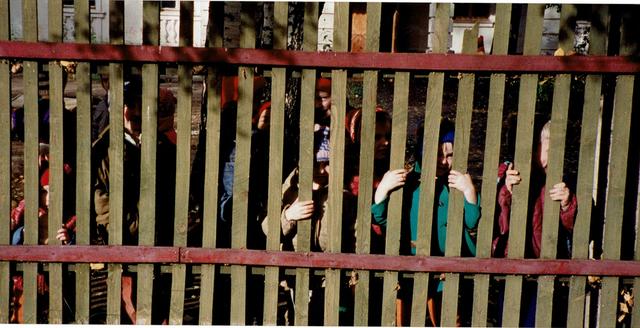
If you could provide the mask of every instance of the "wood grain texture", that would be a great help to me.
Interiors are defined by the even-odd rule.
[[[9,173],[11,168],[11,151],[10,120],[0,120],[0,172],[4,172],[0,176],[0,214],[4,217],[9,217],[11,210],[11,177]],[[11,113],[11,83],[10,66],[8,61],[2,60],[0,63],[0,115],[7,118]],[[9,323],[10,285],[10,272],[9,267],[10,263],[6,262],[0,262],[0,323]],[[9,220],[4,220],[0,224],[0,245],[10,245],[10,225]],[[0,20],[0,40],[10,40],[10,24],[9,19]],[[9,17],[9,2],[0,2],[0,16],[5,17]]]

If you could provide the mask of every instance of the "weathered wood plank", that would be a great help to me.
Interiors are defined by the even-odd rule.
[[[547,190],[557,183],[563,181],[564,153],[568,116],[571,75],[565,74],[559,74],[555,79],[551,119],[547,175]],[[557,255],[559,221],[557,218],[560,211],[560,204],[550,198],[549,193],[546,193],[543,214],[549,220],[543,220],[541,247],[541,258],[554,259]],[[538,290],[536,316],[536,326],[551,326],[552,322],[554,286],[555,276],[540,276],[538,282]]]
[[[91,180],[91,89],[90,62],[78,62],[76,69],[76,80],[77,84],[76,95],[77,102],[76,117],[76,132],[77,136],[76,153],[76,245],[88,245],[90,241]],[[76,323],[88,323],[90,314],[90,298],[89,265],[83,264],[76,266]],[[90,43],[91,38],[89,5],[86,1],[76,0],[74,4],[75,16],[75,42],[80,43]]]
[[[618,75],[615,93],[611,135],[612,139],[610,153],[608,181],[605,210],[605,222],[602,259],[620,259],[621,251],[621,240],[625,201],[626,180],[628,172],[628,156],[615,156],[615,154],[627,154],[629,147],[631,120],[633,107],[635,75]],[[616,319],[619,287],[619,277],[604,277],[602,284],[602,290],[600,306],[601,311],[598,324],[602,326],[613,325]],[[635,50],[635,46],[628,41],[633,39],[634,32],[638,30],[637,17],[632,16],[632,12],[626,12],[622,14],[620,33],[620,55],[624,56],[631,55]]]
[[[25,214],[24,219],[24,245],[38,245],[38,218],[39,192],[38,157],[39,148],[38,141],[39,132],[38,123],[38,62],[26,61],[23,64],[24,100],[24,185]],[[23,275],[24,279],[24,323],[35,324],[37,319],[37,292],[36,287],[37,263],[25,263]],[[25,41],[37,41],[37,1],[23,1],[23,33]]]
[[[622,233],[622,224],[625,200],[625,194],[627,170],[627,160],[625,156],[611,156],[609,170],[609,182],[605,212],[606,218],[602,259],[620,259],[620,237]],[[615,97],[612,130],[612,137],[611,154],[623,154],[627,152],[629,145],[632,104],[634,83],[634,76],[630,75],[618,76]],[[598,322],[602,325],[611,325],[616,319],[619,278],[615,277],[604,277],[602,286],[601,315]]]
[[[434,220],[432,208],[435,197],[434,190],[437,152],[442,106],[444,79],[444,73],[432,71],[429,75],[429,84],[428,84],[423,135],[423,152],[421,160],[421,181],[426,182],[422,184],[419,196],[419,203],[416,248],[416,255],[431,255],[432,228]],[[426,321],[426,305],[429,292],[429,273],[417,273],[414,277],[411,326],[423,326]],[[447,52],[448,42],[448,33],[450,4],[437,4],[434,28],[433,52],[439,54]]]
[[[286,68],[272,68],[271,107],[269,141],[269,155],[268,204],[267,215],[268,221],[267,250],[280,250],[280,218],[282,207],[282,187],[284,139],[284,115],[286,80]],[[279,279],[279,267],[265,267],[264,307],[263,324],[268,325],[277,325],[277,314]],[[287,32],[288,2],[275,2],[274,7],[274,49],[286,49],[287,44]]]
[[[187,246],[187,236],[190,188],[189,179],[178,178],[189,176],[191,160],[190,156],[191,146],[192,92],[192,65],[188,64],[178,65],[178,78],[177,119],[176,171],[175,194],[174,237],[173,246]],[[173,265],[169,321],[173,326],[182,324],[184,313],[186,266],[182,264]],[[180,2],[180,30],[179,47],[193,46],[193,13],[194,6],[193,2]]]
[[[363,93],[362,116],[360,143],[359,174],[359,184],[358,207],[356,222],[356,254],[366,254],[370,253],[371,231],[371,213],[370,208],[373,195],[374,156],[375,110],[377,103],[377,93],[378,71],[365,71],[363,81]],[[369,308],[369,297],[370,275],[369,271],[358,271],[358,283],[355,287],[354,306],[354,326],[368,326]],[[367,20],[365,48],[365,52],[378,52],[380,48],[381,3],[367,3]]]
[[[314,128],[315,89],[316,77],[316,69],[303,69],[301,83],[300,131],[299,150],[299,199],[303,201],[312,199],[312,181],[314,156],[313,151],[314,134],[311,132]],[[297,268],[296,273],[296,282],[295,299],[296,305],[294,321],[296,325],[308,325],[309,303],[309,286],[310,270],[305,268]],[[314,2],[307,2],[305,8],[303,34],[303,51],[316,51],[317,47],[319,4]],[[299,221],[297,228],[298,242],[297,246],[299,251],[306,252],[310,251],[310,240],[311,224],[309,220]]]
[[[597,139],[601,132],[599,127],[600,113],[600,101],[602,90],[602,75],[587,75],[585,85],[579,158],[578,179],[576,190],[577,204],[592,204],[593,198],[594,177],[598,176],[595,164]],[[583,327],[584,320],[586,296],[586,277],[575,276],[570,279],[569,299],[567,315],[567,327]],[[572,242],[572,259],[587,259],[589,255],[590,230],[592,210],[578,210],[574,226]],[[595,29],[590,34],[590,46],[589,51],[590,55],[606,55],[606,42],[607,20],[603,20],[604,29]],[[592,17],[608,16],[608,5],[592,5]]]
[[[4,217],[9,217],[11,209],[11,191],[10,187],[11,175],[11,152],[10,129],[10,120],[5,119],[0,121],[0,173],[0,210],[0,214]],[[11,79],[9,62],[5,60],[0,60],[0,115],[7,118],[11,113]],[[9,317],[10,292],[9,288],[10,274],[9,267],[10,263],[6,262],[0,262],[0,323],[9,323]],[[9,220],[4,220],[0,224],[0,245],[10,245],[10,227]],[[10,40],[10,23],[9,19],[5,19],[0,22],[0,40]],[[5,17],[10,17],[9,10],[9,1],[0,2],[0,16]]]
[[[346,96],[347,78],[347,70],[332,70],[332,84],[331,97],[332,101],[331,112],[330,151],[329,193],[327,210],[329,214],[327,218],[328,239],[327,252],[336,253],[341,252],[342,236],[343,185],[344,167],[345,134],[342,128],[345,121],[347,102]],[[340,299],[340,270],[332,269],[326,269],[325,275],[324,325],[338,325]],[[334,15],[333,50],[337,52],[347,52],[349,45],[349,3],[334,3]]]
[[[248,207],[248,199],[251,141],[251,122],[254,94],[253,90],[254,72],[252,67],[242,66],[238,68],[239,84],[239,96],[237,114],[236,139],[236,154],[233,185],[233,220],[231,230],[232,239],[231,244],[232,248],[246,248],[247,243]],[[231,281],[234,287],[231,292],[231,324],[245,324],[246,300],[246,266],[231,266]],[[254,48],[256,41],[256,24],[254,15],[256,4],[243,3],[241,15],[240,48]]]
[[[515,218],[526,218],[528,214],[528,196],[530,181],[534,118],[536,101],[536,94],[538,78],[537,74],[522,74],[520,84],[514,165],[515,169],[519,171],[523,181],[519,185],[514,186],[511,210],[511,215],[509,240],[509,258],[523,258],[525,249],[525,236],[527,220]],[[515,326],[519,325],[522,285],[522,276],[507,276],[505,286],[505,292],[502,325]],[[540,51],[540,40],[542,32],[544,5],[534,4],[528,4],[525,36],[524,55],[538,55]]]
[[[404,168],[405,159],[408,117],[408,99],[410,80],[410,76],[409,72],[395,72],[392,126],[390,170]],[[390,255],[399,255],[401,234],[402,204],[404,190],[400,189],[391,194],[388,207],[385,254]],[[396,313],[395,309],[396,289],[398,278],[398,272],[385,272],[383,296],[382,325],[389,326],[396,324]]]
[[[456,111],[454,150],[452,169],[461,172],[466,172],[468,159],[475,80],[475,73],[463,73],[460,79],[458,87],[458,97]],[[464,213],[464,196],[458,191],[450,190],[449,201],[445,251],[445,256],[460,256],[463,245]],[[445,326],[455,326],[457,318],[458,298],[460,283],[460,275],[456,273],[446,273],[443,292],[442,305],[441,324]],[[462,51],[466,54],[477,53],[478,23],[473,28],[464,31],[463,47]]]
[[[203,235],[202,244],[203,248],[215,248],[216,242],[218,209],[217,204],[218,197],[220,129],[220,95],[216,83],[217,69],[209,66],[206,79],[207,100],[206,117],[206,136],[205,173],[203,209]],[[215,265],[201,265],[201,284],[199,318],[199,324],[206,325],[212,324],[213,318],[213,310],[215,275]],[[208,47],[221,47],[223,43],[222,36],[223,27],[224,3],[211,1],[209,15]]]
[[[64,109],[62,67],[54,62],[49,62],[49,82],[50,88],[49,92],[50,104],[50,149],[49,164],[50,174],[49,195],[48,228],[49,244],[59,245],[60,243],[55,237],[58,229],[63,223],[63,155],[64,151],[63,144],[63,113]],[[62,265],[58,263],[50,263],[49,268],[49,324],[62,324],[62,301],[63,297],[62,274]],[[48,14],[49,42],[62,42],[62,1],[55,0],[48,3]]]
[[[485,200],[482,204],[482,210],[484,214],[478,225],[478,235],[476,251],[476,256],[480,258],[487,258],[491,256],[491,250],[494,224],[495,202],[497,191],[495,184],[499,159],[502,129],[502,115],[504,103],[505,87],[505,74],[491,74],[490,89],[485,142],[483,168],[483,180],[481,199]],[[487,325],[490,276],[477,274],[474,278],[474,295],[472,321],[472,326],[481,327]],[[496,4],[496,21],[494,30],[493,49],[492,55],[506,55],[508,48],[511,13],[511,3]]]
[[[139,245],[153,246],[155,237],[155,222],[156,212],[155,208],[156,178],[157,115],[159,69],[157,64],[143,64],[142,69],[143,88],[142,93],[142,123],[140,176],[139,226],[138,239]],[[137,276],[137,291],[136,324],[152,324],[152,299],[154,272],[154,264],[139,264]],[[156,2],[143,2],[143,43],[155,45],[159,44],[160,3]]]

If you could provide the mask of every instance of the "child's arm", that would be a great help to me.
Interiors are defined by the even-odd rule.
[[[389,195],[394,191],[400,188],[405,184],[408,172],[404,169],[399,169],[395,170],[391,170],[386,172],[383,177],[375,193],[374,198],[374,203],[377,204],[381,203],[388,198]]]

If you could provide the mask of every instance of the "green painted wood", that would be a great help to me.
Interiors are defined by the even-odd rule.
[[[602,259],[620,259],[621,248],[620,237],[622,233],[622,225],[624,209],[627,169],[627,161],[626,156],[611,156],[609,167],[609,181],[605,212],[606,221],[605,227]],[[622,75],[617,78],[612,128],[611,154],[625,154],[629,146],[631,115],[634,81],[635,76],[627,75]],[[611,325],[616,318],[617,306],[617,294],[619,287],[619,278],[606,276],[603,280],[602,290],[601,315],[598,322],[602,325]],[[612,301],[608,305],[606,301]]]
[[[471,73],[463,73],[459,80],[455,127],[454,154],[452,165],[452,169],[461,172],[466,172],[467,168],[474,94],[475,74]],[[462,233],[464,228],[463,215],[464,197],[460,191],[451,190],[449,200],[446,243],[445,248],[445,256],[460,256],[462,244]],[[445,326],[455,326],[457,318],[458,298],[460,283],[460,275],[456,273],[446,273],[442,301],[441,324]],[[462,50],[464,54],[473,54],[477,52],[478,24],[476,23],[472,28],[464,31]]]
[[[515,154],[514,159],[514,168],[520,172],[523,181],[518,185],[514,186],[512,199],[509,242],[509,258],[523,258],[525,247],[526,220],[516,218],[526,218],[528,214],[528,196],[530,181],[534,118],[538,77],[536,74],[523,74],[521,78],[519,96]],[[538,4],[528,4],[524,46],[524,55],[539,55],[540,49],[543,21],[544,5]],[[503,309],[503,324],[509,326],[515,326],[519,324],[522,284],[522,276],[507,276],[505,286],[505,305]]]
[[[636,306],[634,306],[631,313],[631,327],[636,327],[640,325],[640,322],[637,320],[640,320],[640,307]],[[634,286],[640,286],[640,278],[636,277],[635,279],[634,277]],[[638,216],[640,215],[636,214],[636,218],[640,217]],[[638,252],[635,253],[638,254]],[[638,208],[640,207],[635,207]]]
[[[332,93],[331,126],[341,128],[332,128],[330,132],[330,159],[328,209],[328,239],[327,252],[336,253],[341,253],[343,216],[342,218],[343,199],[344,154],[345,148],[345,135],[342,125],[345,120],[346,104],[347,72],[343,70],[332,70]],[[325,274],[325,302],[324,325],[338,325],[340,284],[340,269],[326,269]],[[337,23],[336,28],[343,25]],[[336,13],[341,12],[336,9]],[[342,15],[346,15],[343,10]]]
[[[347,89],[347,70],[332,70],[332,87],[331,94],[332,98],[331,119],[330,144],[330,166],[328,191],[329,191],[327,210],[329,214],[327,218],[328,239],[327,252],[341,253],[342,235],[343,183],[344,169],[345,134],[343,129],[335,127],[342,127],[345,120],[347,105],[346,93]],[[325,272],[325,280],[324,325],[338,325],[340,300],[340,270],[328,269]],[[340,52],[349,52],[349,3],[334,3],[333,51]]]
[[[360,154],[359,163],[359,172],[360,180],[359,185],[358,208],[356,220],[356,254],[366,254],[370,253],[371,231],[371,215],[370,208],[373,195],[373,178],[374,168],[373,163],[375,135],[375,110],[377,103],[377,91],[378,71],[365,71],[363,79],[363,95]],[[358,271],[358,283],[355,287],[354,304],[354,326],[368,326],[369,308],[369,296],[370,276],[369,271]],[[365,52],[378,52],[380,48],[381,3],[367,3],[367,28],[365,46]]]
[[[476,250],[476,256],[480,258],[491,258],[491,251],[496,203],[492,200],[496,199],[497,191],[495,184],[499,162],[502,127],[502,119],[505,90],[505,74],[491,74],[490,85],[484,155],[481,200],[488,200],[482,203],[482,210],[484,214],[478,225],[478,230]],[[474,295],[472,319],[472,326],[478,327],[487,326],[490,275],[474,275]],[[496,5],[496,19],[494,31],[493,48],[492,54],[499,55],[506,55],[508,48],[511,13],[511,4],[504,3]]]
[[[49,62],[49,82],[50,88],[49,92],[50,104],[50,146],[49,165],[50,173],[49,196],[48,227],[49,244],[57,245],[61,243],[55,238],[57,231],[63,222],[63,160],[63,119],[63,92],[62,67],[54,62]],[[62,300],[63,296],[62,275],[62,265],[58,263],[49,263],[49,324],[62,324]],[[56,0],[48,3],[49,42],[62,42],[62,1]]]
[[[427,91],[423,137],[423,153],[421,161],[421,188],[419,196],[420,201],[418,215],[416,250],[416,255],[431,255],[431,246],[433,215],[432,207],[435,197],[434,189],[437,152],[442,106],[444,79],[444,73],[432,71],[429,75],[429,81]],[[428,286],[429,273],[415,273],[414,278],[414,284],[411,322],[411,326],[423,326],[426,322]],[[446,53],[448,45],[448,35],[450,4],[439,4],[436,7],[433,43],[432,48],[434,53]]]
[[[547,173],[547,190],[551,189],[556,183],[562,182],[563,178],[564,156],[565,141],[567,129],[570,87],[572,76],[568,74],[558,74],[555,79],[550,131],[550,143]],[[545,196],[545,203],[542,217],[551,219],[543,220],[541,250],[541,258],[552,259],[556,258],[558,239],[559,219],[557,219],[560,208],[559,202],[552,201],[548,192]],[[538,282],[539,286],[538,290],[536,316],[536,326],[550,326],[552,322],[553,304],[554,276],[540,276]]]
[[[143,90],[142,95],[142,121],[140,177],[139,225],[138,236],[140,246],[153,246],[155,237],[155,221],[156,165],[157,125],[157,113],[159,69],[157,64],[143,64],[142,69]],[[136,324],[151,324],[153,278],[154,264],[138,264],[137,284]],[[159,35],[160,7],[158,2],[143,2],[143,44],[159,45]]]
[[[191,160],[190,154],[191,148],[192,93],[192,65],[178,65],[177,121],[176,170],[176,177],[189,177]],[[174,246],[187,246],[187,237],[190,187],[189,179],[176,178],[175,191]],[[186,264],[177,264],[172,266],[173,271],[171,280],[172,290],[170,303],[169,324],[178,325],[182,324],[184,313],[186,273]],[[184,47],[193,45],[193,2],[180,2],[180,30],[179,45]]]
[[[586,77],[582,121],[578,175],[576,194],[578,204],[590,204],[594,198],[594,177],[599,176],[596,172],[596,150],[598,137],[601,132],[599,128],[600,110],[600,102],[602,87],[602,75],[590,75]],[[570,279],[569,299],[567,315],[567,327],[583,327],[584,321],[586,295],[586,277],[580,276],[575,276]],[[572,242],[572,259],[587,259],[589,255],[589,239],[591,220],[591,211],[578,211],[574,226]],[[606,35],[597,29],[590,33],[590,55],[606,55]],[[608,15],[608,7],[601,5],[592,5],[593,18]]]
[[[301,81],[300,133],[299,148],[299,195],[300,200],[312,200],[312,182],[314,155],[313,151],[313,141],[315,94],[316,69],[303,69]],[[296,268],[296,282],[295,299],[296,305],[294,323],[303,326],[308,325],[309,301],[309,282],[310,270],[305,268]],[[306,2],[305,7],[303,33],[303,51],[317,51],[319,4],[315,2]],[[297,230],[297,251],[310,251],[310,236],[311,226],[310,219],[298,222]]]
[[[206,131],[205,174],[204,193],[205,197],[203,207],[203,235],[202,246],[208,248],[215,248],[216,242],[216,225],[218,213],[217,203],[218,195],[218,185],[220,133],[220,95],[216,83],[217,69],[209,66],[206,79],[207,94],[206,123]],[[215,265],[201,265],[201,277],[199,317],[199,325],[211,325],[213,320],[213,310],[215,275]],[[224,3],[218,2],[211,2],[209,10],[209,29],[207,37],[209,47],[221,47],[223,43],[222,36],[223,27]]]
[[[432,208],[435,198],[435,182],[438,140],[442,108],[444,81],[444,73],[432,71],[429,75],[429,81],[427,92],[423,137],[423,153],[421,161],[421,188],[419,196],[419,203],[416,248],[416,255],[426,256],[431,254],[431,247],[432,229],[434,220]],[[427,296],[429,292],[429,273],[415,273],[414,278],[414,284],[411,326],[423,326],[426,320],[426,310]],[[448,20],[448,12],[440,12],[446,15]],[[444,18],[436,16],[436,20]]]
[[[284,139],[284,116],[286,80],[286,68],[272,68],[272,75],[271,104],[269,151],[269,165],[268,172],[269,176],[268,205],[268,211],[269,225],[267,239],[267,250],[280,250],[280,216],[282,208],[282,187]],[[279,267],[265,267],[264,311],[263,324],[268,325],[276,325],[277,321],[278,289]],[[274,7],[274,49],[286,49],[288,6],[288,2],[275,2]]]
[[[114,110],[110,111],[109,134],[110,132],[109,156],[109,171],[110,195],[109,200],[110,204],[109,221],[109,245],[122,245],[123,237],[123,187],[124,183],[123,176],[124,169],[123,165],[124,157],[123,149],[124,143],[123,110]],[[108,264],[108,271],[107,300],[107,324],[120,324],[121,297],[121,284],[122,264]],[[123,108],[123,68],[122,64],[116,63],[109,64],[110,94],[110,108]]]
[[[390,170],[405,168],[405,159],[408,117],[408,99],[410,80],[410,76],[409,72],[396,72],[395,76],[392,125]],[[403,190],[399,189],[391,194],[388,207],[386,237],[385,254],[390,255],[399,255],[401,231]],[[396,294],[396,289],[394,288],[398,280],[398,272],[385,272],[384,288],[383,293],[382,325],[387,326],[395,325],[396,320],[395,302]]]
[[[76,152],[76,214],[77,218],[76,227],[76,245],[86,245],[90,244],[91,192],[91,90],[90,62],[79,62],[76,67],[76,72],[75,76],[77,85],[76,94],[77,103],[76,116],[76,131],[77,135]],[[76,269],[76,306],[75,319],[76,323],[88,323],[90,312],[90,268],[88,264],[77,264]],[[75,42],[82,43],[90,43],[91,38],[90,27],[90,12],[89,5],[86,1],[76,0],[74,4],[75,16]]]
[[[9,217],[11,210],[11,188],[10,184],[11,178],[11,152],[10,129],[10,120],[5,119],[0,121],[0,173],[0,210],[0,214],[4,217]],[[10,66],[8,60],[0,60],[0,115],[7,118],[11,113],[11,83]],[[10,279],[10,263],[6,262],[0,262],[0,323],[9,323],[9,317],[10,291],[9,285]],[[0,224],[0,245],[10,245],[10,227],[9,220],[4,220]],[[10,24],[9,19],[0,20],[0,40],[10,40]],[[9,17],[9,1],[0,2],[0,16],[5,17]]]
[[[239,93],[236,134],[236,154],[233,189],[233,210],[232,237],[231,244],[232,248],[246,248],[247,243],[248,207],[248,199],[251,141],[251,121],[253,105],[253,88],[254,72],[252,67],[240,67],[238,71],[239,81]],[[238,325],[245,325],[246,297],[246,266],[231,266],[231,281],[234,287],[231,292],[231,324]],[[256,43],[255,28],[256,24],[254,14],[255,4],[243,3],[241,15],[240,48],[254,48]]]
[[[38,62],[24,61],[23,66],[24,96],[24,118],[25,122],[24,141],[24,197],[25,203],[24,232],[24,245],[38,245],[38,215],[39,193],[38,158],[38,106],[37,102],[38,96]],[[37,309],[37,292],[36,287],[37,263],[23,263],[24,289],[24,323],[31,324],[36,323]],[[23,2],[23,35],[25,41],[37,41],[37,3],[33,0]]]

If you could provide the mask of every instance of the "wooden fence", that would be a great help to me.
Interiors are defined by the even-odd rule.
[[[223,48],[224,4],[211,3],[207,48],[192,48],[193,2],[180,2],[180,47],[159,47],[160,2],[144,2],[144,45],[124,45],[124,2],[110,2],[110,44],[90,44],[89,1],[75,1],[75,43],[62,43],[62,0],[49,0],[49,42],[37,42],[36,0],[23,0],[24,41],[11,40],[9,1],[0,2],[0,111],[0,213],[11,213],[11,149],[17,145],[10,135],[11,63],[22,60],[25,102],[24,171],[25,226],[24,246],[11,246],[8,220],[0,225],[0,322],[9,322],[11,276],[21,271],[24,281],[24,323],[38,322],[38,273],[48,273],[48,323],[118,323],[121,319],[121,278],[124,272],[137,272],[137,323],[152,323],[154,281],[161,275],[171,276],[169,324],[278,324],[279,283],[284,275],[294,281],[295,325],[317,324],[311,319],[317,311],[309,296],[318,275],[323,276],[322,321],[325,325],[396,325],[398,280],[411,301],[409,326],[425,326],[430,282],[444,272],[441,325],[455,326],[461,293],[471,281],[473,297],[469,323],[477,327],[496,323],[496,284],[505,284],[501,324],[516,327],[520,322],[524,280],[537,280],[536,326],[551,326],[560,318],[566,326],[614,326],[623,310],[619,305],[620,291],[640,285],[640,251],[636,223],[639,218],[637,134],[630,133],[640,126],[635,78],[639,71],[638,6],[561,4],[560,48],[566,53],[573,49],[573,25],[579,11],[592,17],[588,56],[539,56],[544,4],[527,5],[523,54],[509,53],[511,22],[522,18],[508,3],[496,4],[493,46],[489,55],[476,55],[477,28],[466,31],[462,54],[447,54],[450,4],[437,4],[432,53],[379,53],[383,12],[381,3],[367,3],[365,52],[349,52],[350,3],[335,3],[333,52],[316,52],[320,3],[305,3],[302,50],[287,50],[288,2],[274,3],[273,49],[256,49],[255,3],[242,4],[240,49]],[[417,102],[424,129],[421,181],[434,181],[441,116],[454,116],[456,130],[453,169],[472,172],[482,200],[482,216],[477,231],[477,256],[461,257],[463,220],[460,194],[451,194],[445,257],[431,256],[433,214],[426,205],[420,210],[416,256],[399,256],[401,221],[388,221],[385,254],[370,254],[375,110],[384,92],[393,95],[387,107],[392,113],[391,168],[404,168],[415,117],[409,110]],[[298,160],[301,199],[311,199],[315,84],[320,73],[332,79],[331,127],[342,126],[352,85],[361,86],[362,125],[355,254],[341,254],[345,134],[341,129],[331,128],[328,216],[329,241],[327,253],[309,253],[310,221],[298,223],[298,252],[280,252],[279,224],[285,144],[285,95],[292,81],[300,82]],[[110,203],[109,246],[91,245],[92,192],[91,153],[92,65],[108,65],[112,109],[123,107],[123,73],[127,64],[140,64],[143,81],[139,246],[123,246],[123,111],[110,111]],[[572,173],[579,207],[571,240],[572,259],[557,259],[558,220],[544,220],[540,259],[525,259],[525,249],[534,125],[540,111],[551,116],[548,180],[557,181]],[[159,75],[169,65],[177,65],[177,136],[174,234],[173,247],[154,247],[156,197],[156,128]],[[54,236],[63,219],[63,153],[75,152],[77,245],[64,245],[50,237],[48,245],[38,245],[38,63],[48,64],[50,87],[50,197],[48,235]],[[268,233],[265,250],[248,250],[248,216],[253,76],[268,76],[272,106],[268,175]],[[213,87],[222,71],[236,70],[239,80],[231,249],[216,248],[221,117],[219,90]],[[192,127],[193,69],[197,64],[206,67],[207,107],[202,109],[206,145],[201,247],[188,246]],[[524,181],[513,189],[508,259],[490,257],[495,227],[497,166],[506,156],[517,164]],[[62,60],[75,61],[77,148],[64,150]],[[389,216],[401,216],[403,195],[399,191],[390,197]],[[344,294],[345,277],[357,271],[357,281],[352,294]],[[422,187],[421,204],[434,204],[434,188]],[[546,198],[545,218],[559,212],[559,204]],[[621,321],[638,326],[638,306]],[[511,155],[504,148],[506,133],[516,140]],[[68,298],[74,298],[71,318],[63,314]],[[426,93],[412,91],[419,82],[426,83]],[[540,108],[543,96],[551,97],[550,108]],[[106,278],[106,294],[93,282]],[[347,298],[352,298],[347,320],[343,310]],[[517,117],[517,125],[511,124],[507,113]],[[551,79],[552,89],[541,88]]]

